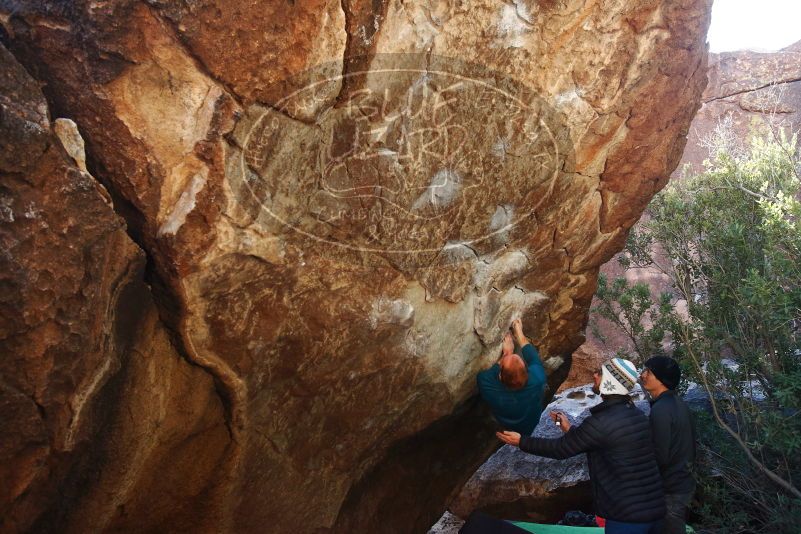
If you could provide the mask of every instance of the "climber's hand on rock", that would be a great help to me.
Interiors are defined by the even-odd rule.
[[[518,318],[518,319],[513,320],[511,327],[512,331],[517,335],[520,334],[521,336],[523,332],[522,327],[522,320]]]
[[[511,334],[507,332],[503,339],[502,346],[502,357],[506,355],[513,354],[514,352],[514,342]]]
[[[569,420],[565,414],[561,412],[550,412],[549,416],[560,428],[563,432],[567,432],[571,426]]]
[[[521,435],[518,432],[504,431],[502,432],[496,432],[496,436],[502,441],[507,444],[517,447],[519,447]]]
[[[528,343],[528,340],[525,336],[523,332],[521,319],[515,319],[512,323],[511,328],[515,338],[515,340],[520,347]]]

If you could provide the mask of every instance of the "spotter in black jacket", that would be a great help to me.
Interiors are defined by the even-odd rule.
[[[663,480],[664,491],[668,494],[692,494],[695,489],[695,481],[692,474],[692,466],[695,460],[695,431],[689,409],[685,402],[673,390],[668,390],[652,401],[650,419],[652,436],[657,464]]]
[[[525,452],[556,459],[563,459],[587,452],[590,477],[596,514],[604,518],[623,522],[646,523],[662,519],[666,512],[661,479],[654,453],[648,418],[624,395],[610,395],[604,397],[603,402],[590,409],[591,415],[557,439],[522,437],[519,448]]]

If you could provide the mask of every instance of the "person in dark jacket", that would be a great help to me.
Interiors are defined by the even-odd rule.
[[[663,533],[668,534],[684,534],[687,512],[695,490],[695,481],[692,475],[691,467],[695,459],[695,433],[689,409],[684,401],[675,391],[681,376],[679,365],[672,359],[665,356],[656,356],[645,362],[640,378],[640,382],[651,398],[650,426],[657,463],[662,477],[667,509]]]
[[[629,395],[637,380],[636,367],[628,360],[614,358],[604,363],[594,375],[594,391],[602,395],[602,402],[590,409],[591,414],[579,426],[572,426],[564,414],[554,411],[550,415],[566,434],[556,439],[522,437],[514,432],[503,432],[496,434],[503,442],[518,447],[525,452],[556,459],[563,459],[583,453],[587,454],[594,504],[597,515],[606,519],[605,533],[610,534],[655,534],[659,532],[665,512],[664,494],[652,444],[648,419],[633,403]]]
[[[510,429],[525,435],[530,435],[539,421],[543,407],[542,404],[546,375],[537,350],[523,333],[521,319],[514,320],[511,327],[513,336],[508,332],[503,341],[501,356],[495,364],[477,375],[477,386],[482,397],[488,404],[495,418],[503,428]],[[515,341],[521,348],[521,356],[514,353]]]

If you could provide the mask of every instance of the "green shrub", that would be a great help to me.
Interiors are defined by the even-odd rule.
[[[664,350],[677,358],[687,378],[706,388],[713,401],[713,413],[698,420],[701,457],[698,465],[699,490],[693,510],[701,528],[717,532],[801,533],[801,363],[801,205],[799,201],[799,160],[796,154],[796,139],[756,139],[748,151],[741,154],[718,149],[702,174],[673,181],[651,202],[643,220],[631,230],[622,263],[628,267],[648,267],[661,271],[670,281],[671,291],[653,299],[648,286],[600,277],[596,311],[626,333],[634,347],[633,359],[641,361]]]

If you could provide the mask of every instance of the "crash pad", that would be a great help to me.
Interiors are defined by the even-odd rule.
[[[536,534],[603,534],[604,529],[600,527],[584,527],[568,526],[549,524],[542,524],[512,521],[511,522],[512,524],[528,532]]]

